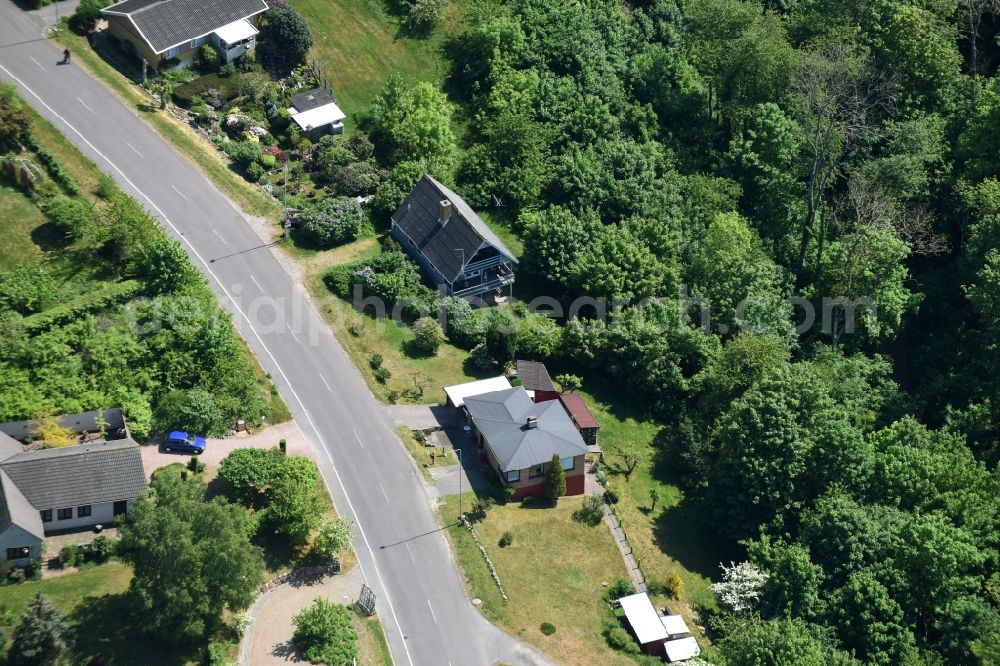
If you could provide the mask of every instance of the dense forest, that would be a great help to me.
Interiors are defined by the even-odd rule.
[[[726,581],[722,612],[707,623],[727,664],[997,663],[1000,656],[999,504],[1000,410],[997,345],[1000,340],[1000,183],[996,177],[1000,99],[997,3],[992,0],[775,0],[763,3],[745,0],[513,0],[474,5],[468,30],[451,38],[446,92],[458,110],[450,127],[444,98],[429,85],[390,81],[373,103],[365,128],[392,171],[375,196],[376,211],[389,212],[425,167],[456,186],[476,208],[500,208],[524,243],[519,282],[520,296],[554,295],[565,304],[580,296],[615,298],[626,304],[607,319],[572,317],[531,352],[569,371],[606,376],[665,426],[658,445],[687,493],[704,498],[725,537],[746,547],[753,576]],[[479,321],[451,302],[448,324]],[[823,299],[873,304],[853,312]],[[483,338],[450,328],[452,340]]]

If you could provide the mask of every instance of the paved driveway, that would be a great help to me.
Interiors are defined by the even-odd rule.
[[[378,596],[378,608],[396,664],[460,666],[545,663],[535,650],[488,623],[469,600],[417,468],[395,433],[395,426],[384,406],[377,402],[307,296],[273,253],[280,250],[264,247],[243,213],[139,116],[77,65],[55,67],[61,48],[43,38],[44,20],[11,2],[0,2],[0,79],[17,84],[20,95],[153,214],[189,254],[276,385],[308,439],[339,512],[354,522],[356,551],[363,574]],[[379,548],[405,542],[404,548]]]
[[[289,455],[303,455],[314,459],[314,455],[304,434],[293,419],[287,423],[272,425],[252,435],[245,434],[233,437],[216,439],[208,438],[205,452],[199,456],[200,460],[208,466],[216,467],[235,448],[274,448],[282,438],[286,439],[286,450]],[[163,451],[161,444],[148,444],[140,447],[145,471],[148,478],[156,468],[176,462],[186,463],[192,454]]]

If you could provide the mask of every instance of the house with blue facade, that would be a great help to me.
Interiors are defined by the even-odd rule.
[[[514,274],[511,266],[518,261],[509,249],[461,197],[429,175],[424,175],[391,218],[391,234],[437,286],[445,288],[445,294],[488,302],[511,296]]]

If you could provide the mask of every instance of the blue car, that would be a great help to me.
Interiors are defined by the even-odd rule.
[[[169,434],[164,443],[164,451],[169,452],[174,451],[190,453],[197,455],[203,453],[206,447],[206,441],[204,437],[191,435],[183,431],[174,431]]]

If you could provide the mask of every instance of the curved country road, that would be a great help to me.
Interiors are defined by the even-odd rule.
[[[56,66],[61,50],[42,36],[45,15],[25,11],[9,0],[0,0],[0,80],[17,83],[21,96],[157,217],[172,236],[180,240],[277,386],[316,451],[319,464],[340,512],[355,521],[356,545],[364,577],[377,594],[379,611],[396,664],[473,666],[498,663],[527,664],[546,663],[537,652],[487,622],[470,603],[415,466],[397,440],[387,409],[373,398],[346,355],[301,290],[268,248],[260,248],[260,240],[236,207],[131,110],[78,66]]]

